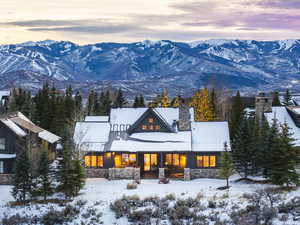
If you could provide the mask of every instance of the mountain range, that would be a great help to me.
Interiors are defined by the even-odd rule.
[[[100,43],[88,45],[79,45],[66,41],[56,41],[48,40],[36,42],[28,42],[20,44],[0,45],[0,89],[7,89],[13,86],[21,86],[34,91],[47,81],[62,88],[67,84],[71,84],[77,89],[88,90],[92,88],[121,88],[129,94],[145,93],[149,95],[160,92],[164,89],[168,89],[171,95],[179,94],[183,95],[188,94],[198,88],[209,85],[224,87],[231,89],[241,89],[245,92],[253,92],[259,89],[271,89],[282,90],[286,88],[297,90],[300,86],[300,40],[265,41],[245,40],[234,40],[212,39],[212,40],[192,42],[176,42],[167,40],[157,41],[145,41],[133,43]]]

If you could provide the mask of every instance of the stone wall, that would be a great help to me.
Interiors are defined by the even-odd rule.
[[[7,185],[12,184],[12,178],[13,174],[0,174],[0,185]]]
[[[218,178],[219,176],[219,169],[190,169],[190,177],[191,179],[202,178]]]
[[[129,179],[140,180],[140,168],[136,168],[129,167],[125,168],[109,168],[108,177],[108,178],[112,180],[117,179]]]
[[[85,169],[86,175],[86,177],[89,178],[108,178],[108,169],[99,169],[93,168],[95,169],[91,168],[87,168]]]

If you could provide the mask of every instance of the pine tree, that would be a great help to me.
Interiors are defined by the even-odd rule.
[[[272,106],[281,106],[280,99],[279,98],[279,94],[276,90],[276,92],[274,92],[273,97]]]
[[[169,99],[168,94],[165,90],[162,94],[162,95],[159,105],[162,107],[170,107],[170,103]]]
[[[41,196],[43,197],[44,201],[46,201],[48,196],[52,195],[54,193],[53,180],[53,172],[51,168],[51,163],[48,157],[48,153],[47,150],[43,150],[43,151],[41,154],[39,163],[38,170],[37,169],[38,176],[36,179],[36,184],[37,188],[36,193]]]
[[[234,172],[234,168],[232,159],[231,155],[228,150],[228,146],[226,142],[224,144],[224,152],[222,152],[221,160],[220,177],[226,179],[226,188],[229,188],[229,178]]]
[[[135,97],[133,105],[133,108],[137,108],[139,105],[139,99],[136,95]]]
[[[87,115],[92,115],[94,111],[94,105],[95,99],[94,101],[95,94],[94,90],[91,90],[89,93],[88,97],[87,108]]]
[[[27,155],[26,151],[23,150],[19,155],[16,160],[15,165],[13,179],[13,185],[12,194],[14,198],[18,201],[20,201],[24,202],[25,201],[31,196],[32,192],[32,183],[31,170],[31,166],[30,161]]]
[[[68,110],[65,110],[65,114],[66,122],[71,124],[74,123],[75,117],[75,102],[73,98],[73,91],[71,86],[72,85],[68,86],[65,92],[64,107]]]
[[[216,96],[215,89],[212,89],[211,93],[210,94],[211,104],[213,116],[216,120],[217,116],[217,110],[218,112],[217,108],[216,101],[217,100]]]
[[[102,92],[100,95],[101,112],[100,116],[101,115],[107,115],[109,114],[112,102],[110,96],[110,92],[108,91],[104,92],[106,93]]]
[[[123,93],[121,89],[122,88],[118,89],[117,95],[116,98],[114,105],[114,107],[118,108],[122,108],[127,102],[124,96],[123,97]]]
[[[85,179],[84,168],[83,168],[80,160],[79,159],[75,159],[74,161],[73,159],[73,180],[72,178],[73,182],[74,192],[74,196],[78,195],[79,192],[83,187],[85,183]]]
[[[138,103],[139,107],[145,107],[145,103],[144,96],[141,94],[139,97],[139,98],[138,102],[140,103]]]
[[[171,105],[172,107],[177,108],[183,103],[183,100],[179,94],[178,96],[177,96],[172,100]]]
[[[232,107],[230,115],[229,123],[230,127],[230,136],[231,138],[235,137],[236,134],[240,125],[242,120],[243,120],[244,114],[244,106],[242,103],[239,90],[237,93],[235,97],[234,96],[234,101]]]
[[[244,117],[237,132],[232,141],[232,156],[234,161],[235,169],[244,179],[251,175],[256,175],[257,171],[257,166],[256,158],[257,160],[256,149],[256,139],[254,130],[255,126],[255,118],[250,118]]]
[[[296,166],[300,163],[300,158],[299,151],[295,148],[293,142],[296,140],[292,138],[292,134],[289,127],[288,127],[287,123],[281,124],[281,130],[280,135],[278,138],[278,145],[271,149],[270,162],[270,167],[268,173],[268,177],[273,184],[290,186],[292,184],[299,185],[299,175],[296,170]]]
[[[75,95],[75,118],[76,120],[80,120],[82,115],[82,96],[80,92],[78,90]]]
[[[287,90],[286,88],[286,91],[284,97],[284,105],[289,106],[290,104],[291,99],[291,95],[288,88]]]

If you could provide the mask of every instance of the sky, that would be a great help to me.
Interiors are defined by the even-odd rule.
[[[78,44],[88,44],[102,42],[134,42],[148,39],[155,40],[191,41],[211,39],[246,39],[265,40],[300,39],[300,0],[179,0],[25,0],[1,0],[0,15],[0,44],[8,44],[49,39],[54,40],[65,40],[74,42]]]

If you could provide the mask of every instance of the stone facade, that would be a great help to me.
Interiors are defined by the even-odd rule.
[[[190,169],[190,177],[191,179],[202,178],[218,178],[219,176],[219,169]]]
[[[90,168],[92,169],[87,168],[85,169],[86,175],[86,177],[89,178],[108,178],[108,169],[102,169]]]
[[[191,179],[191,174],[190,176],[191,172],[190,174],[190,168],[184,168],[184,181],[190,181]]]
[[[129,179],[140,180],[140,168],[134,168],[129,167],[125,168],[109,168],[108,171],[108,178],[112,180],[117,179]]]
[[[183,103],[179,108],[179,114],[178,129],[181,131],[187,131],[191,130],[191,126],[190,117],[189,107],[187,105],[183,105]]]
[[[263,118],[263,114],[266,112],[272,112],[272,97],[266,95],[266,94],[262,92],[257,95],[255,99],[255,107],[256,113],[255,113],[258,119],[261,120]]]
[[[165,169],[163,168],[159,168],[159,179],[161,179],[165,178]]]
[[[0,174],[0,185],[8,185],[12,184],[12,176],[14,175],[10,174]]]

